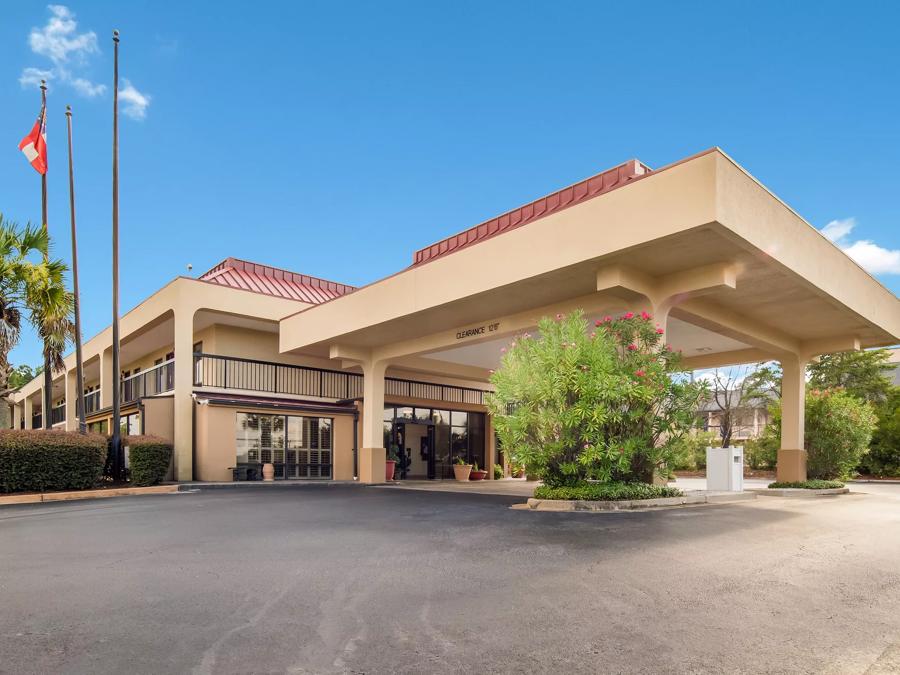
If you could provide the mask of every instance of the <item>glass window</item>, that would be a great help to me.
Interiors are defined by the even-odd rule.
[[[413,408],[408,406],[404,406],[399,408],[398,406],[396,414],[397,419],[410,420],[414,419],[413,414]]]
[[[414,408],[414,416],[416,421],[429,422],[431,419],[431,408]]]
[[[394,419],[395,411],[395,406],[385,406],[383,418],[384,421],[391,421]]]
[[[432,419],[434,424],[439,425],[449,425],[450,421],[450,412],[447,410],[438,410],[436,409],[432,411]]]
[[[236,431],[237,463],[274,463],[275,478],[327,478],[331,477],[332,421],[326,418],[276,415],[259,415],[252,413],[236,413]]]
[[[454,426],[465,426],[468,421],[468,413],[459,411],[451,411],[451,424]]]

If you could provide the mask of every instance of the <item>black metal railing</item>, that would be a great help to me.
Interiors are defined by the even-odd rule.
[[[173,358],[163,363],[159,364],[126,378],[121,381],[121,393],[122,403],[130,403],[145,397],[174,390],[174,374],[175,362]]]
[[[43,422],[41,413],[34,413],[32,416],[31,425],[31,429],[39,429],[43,428]]]
[[[85,409],[85,413],[89,415],[99,410],[100,408],[100,390],[95,390],[84,395]]]
[[[455,403],[465,403],[483,405],[486,391],[472,388],[440,384],[386,377],[385,382],[385,395],[424,399]]]
[[[242,390],[343,400],[362,397],[364,379],[361,374],[218,355],[201,353],[194,353],[194,386]],[[385,395],[424,399],[453,403],[484,404],[486,391],[473,388],[385,377]]]
[[[282,364],[235,357],[196,353],[194,357],[194,385],[225,389],[235,389],[280,394],[339,399],[349,399],[361,396],[363,388],[363,376],[355,373],[328,370],[311,367]]]
[[[66,421],[66,416],[65,403],[51,408],[50,418],[51,426],[64,422]]]

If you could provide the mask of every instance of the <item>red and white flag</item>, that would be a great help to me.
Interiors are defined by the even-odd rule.
[[[41,112],[34,126],[28,135],[24,137],[18,146],[35,170],[42,175],[46,173],[47,169],[46,124],[46,111],[43,107]]]

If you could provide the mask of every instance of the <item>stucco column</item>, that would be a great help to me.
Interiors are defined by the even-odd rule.
[[[189,481],[193,479],[193,402],[192,398],[194,374],[193,359],[193,310],[180,310],[175,312],[174,321],[174,352],[175,350],[173,419],[174,433],[174,467],[175,479],[179,481]]]
[[[25,417],[25,429],[32,429],[33,408],[33,404],[32,397],[28,396],[30,397],[25,397],[23,404],[23,413]]]
[[[77,371],[74,369],[65,372],[64,378],[65,404],[65,430],[78,430],[77,399]]]
[[[112,355],[112,348],[110,347],[103,350],[100,357],[100,408],[107,408],[112,406],[113,386]]]
[[[384,380],[387,364],[383,361],[370,361],[362,364],[364,377],[363,387],[362,442],[359,451],[359,463],[358,470],[360,483],[385,483],[385,468],[386,452],[384,447],[383,426],[384,404]]]
[[[787,481],[805,481],[807,477],[807,453],[805,447],[805,375],[806,361],[798,357],[790,357],[781,360],[782,372],[782,417],[781,444],[777,458],[777,480],[782,482]]]
[[[16,404],[12,406],[12,429],[20,429],[21,425],[23,410],[23,404]]]

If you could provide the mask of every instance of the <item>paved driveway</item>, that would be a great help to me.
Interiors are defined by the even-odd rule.
[[[640,513],[566,514],[523,512],[506,509],[517,497],[383,489],[320,486],[303,489],[230,490],[10,507],[0,509],[0,671],[5,673],[488,672],[642,673],[803,672],[897,672],[900,663],[900,490],[812,500],[759,499],[751,503]]]

